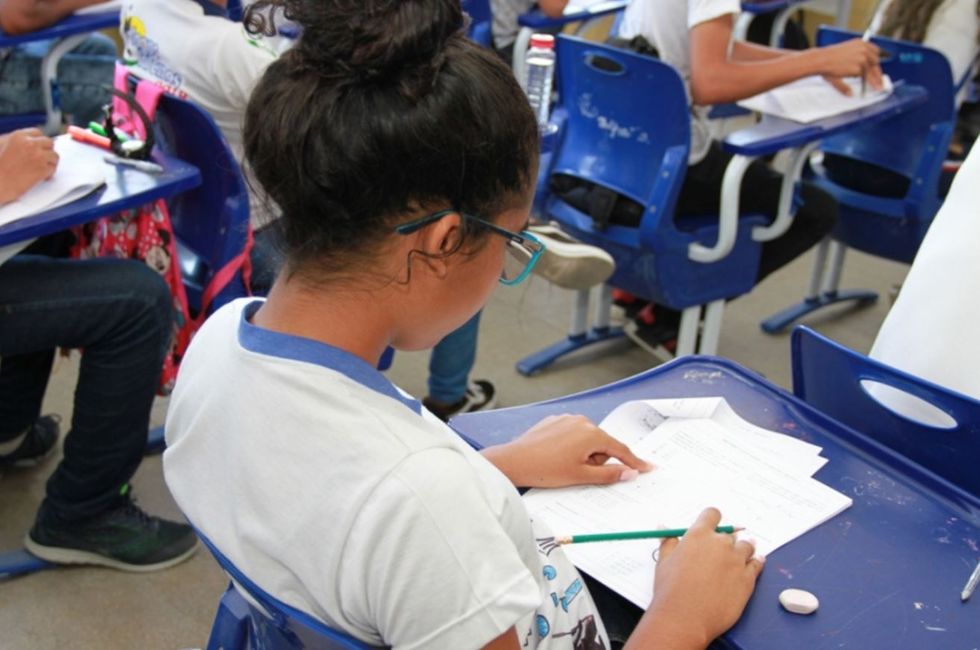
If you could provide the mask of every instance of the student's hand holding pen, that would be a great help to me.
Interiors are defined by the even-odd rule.
[[[813,57],[816,71],[843,94],[850,95],[851,91],[840,78],[846,77],[863,77],[873,90],[880,90],[883,86],[883,78],[880,66],[880,50],[876,45],[863,39],[852,39],[839,44],[807,50],[806,54]]]
[[[645,648],[669,648],[686,649],[704,648],[733,625],[741,615],[765,563],[755,556],[754,544],[714,530],[721,520],[721,514],[715,507],[704,510],[682,539],[668,539],[661,542],[656,570],[656,586],[654,598],[624,649]]]
[[[485,449],[482,453],[518,487],[557,487],[586,484],[610,484],[635,478],[639,473],[653,470],[652,465],[634,455],[628,447],[599,428],[583,415],[567,415],[548,416],[510,443]],[[606,463],[613,457],[622,463]]]

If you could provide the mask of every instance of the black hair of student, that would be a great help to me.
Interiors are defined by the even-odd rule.
[[[926,33],[934,13],[945,0],[893,0],[883,15],[881,27],[879,31],[882,35],[902,39],[920,44],[924,41]],[[977,2],[976,13],[980,17],[980,2]],[[980,34],[978,34],[978,42],[980,42]]]
[[[267,69],[251,96],[245,119],[245,153],[255,177],[282,212],[281,224],[290,271],[318,278],[349,269],[352,263],[368,260],[412,210],[452,208],[493,220],[530,191],[538,155],[538,133],[533,112],[508,67],[491,51],[482,49],[464,36],[465,18],[458,0],[258,0],[244,17],[250,31],[272,33],[277,9],[303,29],[297,44]],[[467,250],[476,250],[487,233],[463,219]]]

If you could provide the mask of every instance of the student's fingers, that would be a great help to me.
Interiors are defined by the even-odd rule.
[[[753,557],[747,562],[746,567],[753,579],[756,579],[761,573],[765,565],[765,559],[757,557]]]
[[[680,538],[666,538],[661,541],[658,554],[659,560],[661,562],[665,561],[675,550],[680,542]]]
[[[696,532],[704,533],[709,531],[713,532],[721,520],[721,513],[717,508],[709,507],[702,511],[696,520],[689,529],[689,533]]]
[[[831,76],[825,77],[826,81],[834,87],[837,91],[846,96],[850,96],[852,92],[849,86],[840,78]]]
[[[31,139],[31,143],[39,149],[47,151],[54,151],[54,143],[53,139],[47,137],[42,134]]]
[[[613,438],[607,434],[602,434],[608,437],[604,448],[597,452],[607,455],[618,460],[628,467],[641,472],[647,472],[653,469],[652,464],[638,457],[624,444]]]
[[[618,464],[606,464],[601,466],[589,465],[584,465],[581,478],[583,483],[602,485],[614,484],[620,482],[629,481],[635,479],[639,474],[638,470]]]
[[[737,555],[743,559],[743,561],[747,562],[755,555],[755,546],[753,542],[746,540],[737,540],[734,545],[734,549]]]
[[[32,127],[28,128],[20,129],[13,133],[13,135],[20,135],[23,137],[35,137],[44,135],[40,129],[36,127]]]
[[[883,73],[880,67],[877,65],[869,69],[867,79],[872,88],[876,90],[881,90],[884,85]]]

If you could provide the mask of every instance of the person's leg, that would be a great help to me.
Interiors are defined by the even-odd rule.
[[[95,33],[59,62],[57,75],[59,82],[61,109],[71,115],[74,123],[83,125],[92,120],[101,120],[101,107],[109,101],[109,95],[106,86],[112,86],[116,49],[112,41],[103,35]],[[40,79],[41,69],[41,60],[52,44],[51,40],[21,45],[13,50],[0,67],[0,114],[43,112],[44,106]]]
[[[160,276],[141,263],[118,260],[72,261],[20,255],[0,267],[0,356],[4,359],[0,376],[0,422],[12,418],[20,424],[35,417],[46,380],[39,376],[50,368],[50,351],[59,346],[83,349],[71,429],[65,441],[65,458],[49,481],[43,513],[60,521],[80,520],[110,508],[137,468],[145,443],[150,411],[172,325],[172,309],[169,293]],[[18,378],[27,377],[26,387],[18,387]]]
[[[495,390],[492,384],[485,380],[469,381],[469,376],[475,363],[480,313],[456,330],[448,335],[433,348],[430,357],[428,386],[429,394],[424,401],[425,406],[435,414],[445,419],[457,413],[478,410],[492,407],[495,402]]]

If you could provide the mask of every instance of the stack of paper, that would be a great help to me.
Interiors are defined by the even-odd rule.
[[[842,80],[852,90],[850,96],[844,95],[820,76],[809,76],[738,102],[744,108],[802,123],[808,123],[872,105],[884,100],[892,93],[893,87],[889,77],[885,76],[883,88],[879,91],[874,91],[868,86],[862,95],[860,78],[847,78]]]
[[[0,207],[0,226],[64,205],[83,197],[105,184],[106,165],[102,158],[104,152],[95,147],[75,142],[66,135],[55,138],[55,149],[59,156],[59,161],[56,172],[51,179],[39,183],[17,200]]]
[[[703,509],[712,505],[722,511],[723,523],[747,528],[740,536],[755,540],[758,553],[766,555],[851,506],[851,499],[811,478],[827,461],[819,455],[821,448],[792,437],[765,430],[741,419],[721,397],[628,402],[611,413],[599,426],[628,445],[639,456],[654,463],[658,468],[629,482],[608,486],[591,486],[529,491],[524,498],[531,516],[560,536],[689,526]],[[644,609],[653,597],[657,543],[656,539],[567,545],[564,550],[575,565]]]

